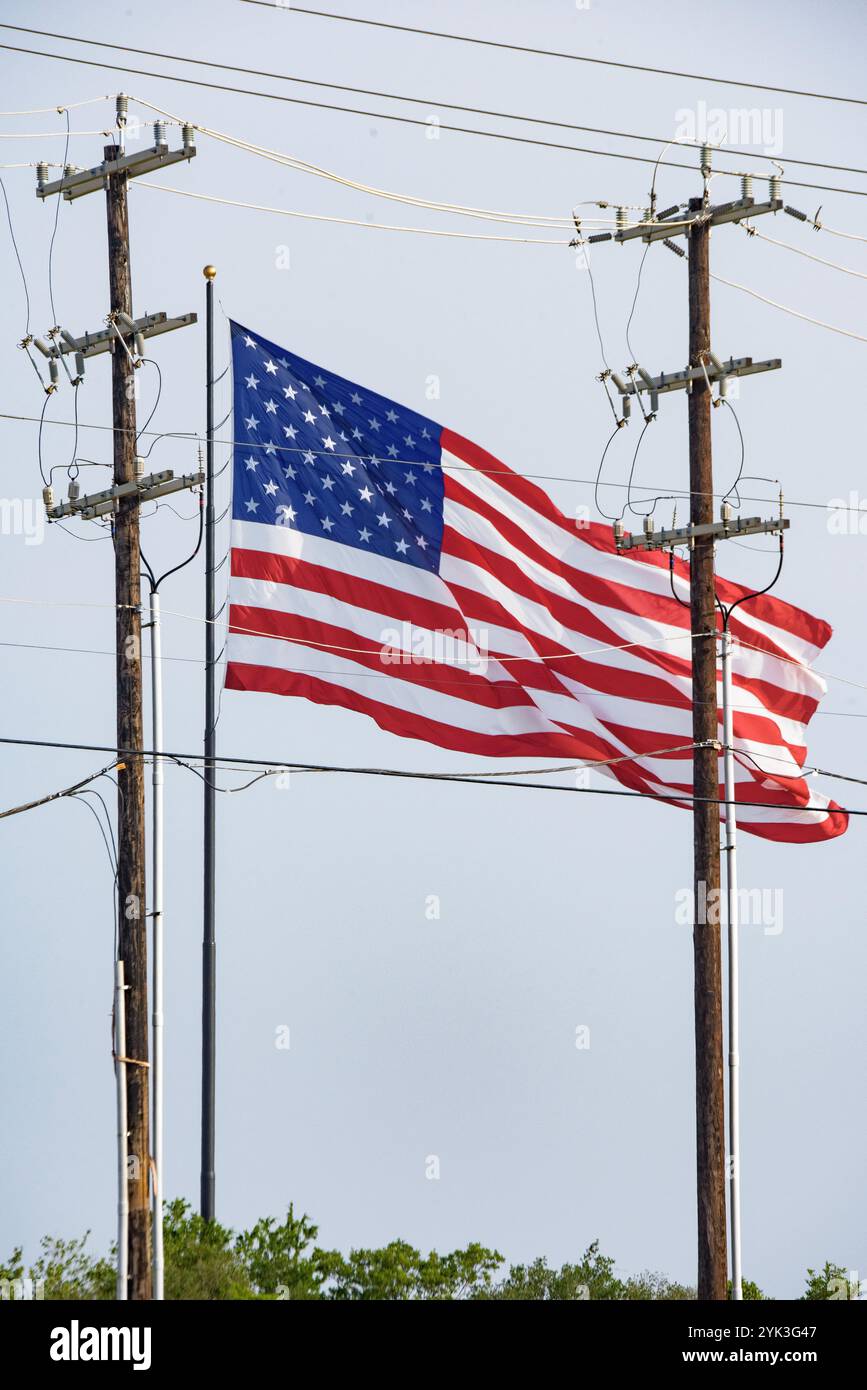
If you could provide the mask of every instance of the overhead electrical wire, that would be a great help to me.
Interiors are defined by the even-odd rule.
[[[136,180],[138,186],[192,199],[312,221],[345,225],[378,230],[384,230],[451,239],[468,239],[476,241],[522,244],[537,244],[562,247],[567,247],[570,243],[563,239],[532,238],[491,234],[475,234],[450,230],[377,223],[362,220],[322,214],[315,214],[258,204],[190,191],[162,184],[152,184],[144,180]]]
[[[70,786],[5,810],[0,811],[0,819],[4,819],[42,806],[62,798],[74,795],[94,781],[99,779],[108,772],[122,765],[114,761]]]
[[[224,203],[276,214],[300,217],[311,220],[341,222],[351,225],[365,226],[397,231],[420,232],[432,235],[450,235],[446,232],[429,229],[422,229],[364,222],[359,220],[300,213],[290,210],[239,202],[212,195],[203,195],[164,185],[154,185],[146,183],[145,187],[177,195],[208,201]],[[752,295],[770,306],[830,331],[861,341],[867,341],[863,336],[816,319],[775,301],[747,287],[717,275],[710,276],[718,282]],[[293,167],[297,167],[304,162],[294,160],[293,156],[286,156],[241,142],[216,132],[206,132],[219,139],[242,148],[246,147],[263,156]],[[466,234],[457,234],[468,239],[480,240],[537,241],[545,245],[544,238],[504,238]],[[354,187],[364,187],[326,171],[318,170],[313,166],[306,166],[306,170]],[[650,242],[645,247],[639,268],[637,285],[630,318],[630,325],[640,287],[642,269]],[[401,195],[396,195],[367,187],[366,191],[388,198],[404,201],[416,202]],[[477,210],[464,209],[464,211],[477,216]],[[660,161],[656,160],[654,168],[658,169]],[[560,245],[565,243],[551,242]]]
[[[867,100],[839,95],[728,78],[613,60],[471,36],[405,25],[383,20],[339,14],[302,7],[292,1],[284,7],[288,13],[362,25],[446,40],[516,52],[632,71],[745,88],[855,105],[867,106]],[[260,5],[274,11],[274,0],[243,0],[244,3]]]
[[[736,498],[736,506],[740,508],[741,502],[738,487],[742,477],[745,460],[745,442],[742,428],[737,413],[727,397],[719,397],[720,401],[728,408],[735,422],[740,444],[740,459],[737,474],[732,484],[723,497],[724,504],[733,493]]]
[[[55,306],[53,284],[53,256],[55,241],[57,234],[61,204],[63,200],[59,196],[56,200],[54,223],[49,246],[48,259],[48,286],[53,326],[57,326],[59,322],[56,312]],[[67,128],[63,164],[67,164],[70,135],[69,126],[69,114],[68,109],[66,113]]]
[[[630,338],[630,331],[638,300],[643,272],[646,258],[652,243],[648,241],[645,245],[639,264],[635,289],[625,331],[625,337],[627,348],[631,362],[637,362],[638,358],[633,350]]]
[[[4,182],[0,177],[0,190],[3,196],[8,226],[13,248],[20,274],[25,298],[26,320],[24,339],[30,339],[30,326],[31,308],[29,288],[14,230],[9,202]]]
[[[428,211],[442,212],[479,219],[533,227],[542,230],[571,228],[574,219],[564,216],[505,212],[438,201],[407,194],[399,194],[357,181],[283,152],[275,150],[208,128],[197,125],[196,129],[219,142],[299,172],[310,174],[364,194]],[[591,219],[603,225],[613,225],[613,218]]]
[[[684,807],[697,803],[707,803],[723,807],[729,804],[743,804],[719,798],[697,796],[691,793],[674,791],[662,793],[633,791],[622,788],[583,787],[486,777],[482,774],[419,772],[388,768],[314,763],[296,763],[274,759],[232,758],[223,756],[215,759],[215,764],[225,769],[268,768],[272,773],[285,772],[372,776],[431,782],[459,783],[463,785],[504,787],[585,795],[595,795],[659,801]],[[116,750],[106,745],[27,739],[0,736],[0,744],[11,746],[115,753],[119,757],[154,758],[154,751],[142,748]],[[749,802],[750,809],[790,810],[794,814],[809,812],[820,815],[867,816],[867,808],[839,808],[781,807],[778,802]],[[161,750],[157,756],[176,763],[195,765],[204,761],[202,755]],[[647,755],[635,754],[635,759]]]
[[[792,252],[821,265],[863,280],[867,280],[867,272],[860,271],[837,263],[816,255],[792,243],[778,240],[760,231],[754,226],[745,223],[741,223],[744,229],[751,237],[755,237],[765,242]]]
[[[119,870],[116,845],[110,816],[102,794],[95,789],[87,787],[79,791],[71,793],[68,799],[74,803],[81,804],[93,815],[99,830],[107,854],[112,875],[113,960],[117,958],[118,944],[118,912],[117,885]],[[94,797],[100,802],[105,820],[104,825],[96,808],[85,798]],[[102,774],[114,781],[107,772]]]
[[[602,473],[607,455],[612,443],[620,431],[620,421],[615,418],[615,427],[605,444],[600,460],[594,484],[594,503],[597,511],[607,520],[613,522],[621,519],[622,514],[615,516],[606,512],[599,501],[599,489],[602,484]],[[613,484],[613,486],[623,486],[625,485]]]
[[[662,498],[652,498],[650,510],[645,512],[637,510],[632,504],[632,497],[633,481],[638,458],[648,428],[656,418],[654,414],[650,413],[645,416],[642,428],[632,458],[627,484],[627,496],[621,513],[620,520],[624,518],[627,509],[637,516],[646,517],[652,515],[655,510],[656,504]],[[650,499],[635,499],[646,502]]]
[[[714,273],[710,273],[710,279],[747,294],[756,299],[789,315],[834,333],[867,344],[867,337],[850,330],[817,319],[807,314],[772,299],[749,287],[733,281]]]
[[[439,128],[459,133],[499,139],[511,142],[569,151],[599,155],[652,165],[654,169],[654,187],[659,167],[679,168],[694,171],[695,166],[681,161],[664,160],[660,154],[655,160],[652,156],[639,156],[622,152],[606,151],[513,135],[503,132],[492,132],[440,123]],[[394,114],[340,107],[325,103],[315,102],[273,94],[260,93],[247,91],[246,94],[265,96],[272,99],[377,118],[428,128],[428,121]],[[854,190],[801,182],[782,177],[780,181],[790,186],[826,191],[846,193],[856,196],[867,196],[867,190]],[[188,121],[196,129],[207,135],[243,146],[250,144],[196,123]],[[180,122],[185,119],[173,113],[165,112],[139,97],[134,97],[136,101]],[[735,176],[743,171],[732,169],[716,171],[714,177],[724,174]],[[259,153],[267,153],[274,157],[278,156],[278,151],[265,152],[262,147],[249,145]],[[678,141],[671,140],[664,144],[663,154]],[[630,138],[627,132],[618,132],[622,138]],[[779,170],[780,166],[771,160],[772,164]],[[189,79],[171,79],[185,82]],[[122,69],[133,73],[135,69]],[[660,142],[654,137],[653,144]],[[226,90],[235,91],[239,89],[229,88]],[[280,156],[283,160],[289,157]]]
[[[409,194],[397,193],[340,174],[304,159],[213,128],[187,121],[198,132],[229,146],[303,173],[309,174],[368,195],[426,210],[543,228],[573,226],[575,221],[574,210],[571,216],[521,213],[515,213],[431,199]],[[141,97],[131,96],[129,99],[164,117],[172,114]],[[580,206],[594,206],[605,210],[610,206],[606,200],[585,200]],[[612,226],[615,219],[609,216],[604,218],[584,218],[584,220]],[[626,221],[629,226],[638,225],[638,218]]]
[[[102,794],[93,787],[85,787],[67,794],[71,800],[78,801],[89,809],[94,815],[99,827],[113,873],[116,881],[118,866],[116,846],[109,812]],[[100,819],[98,812],[87,801],[79,799],[92,796],[97,798],[101,805],[105,819],[105,827]],[[98,775],[109,776],[107,772]]]
[[[392,113],[344,106],[297,97],[260,91],[169,74],[65,54],[58,54],[10,44],[0,44],[0,49],[60,61],[149,77],[160,80],[266,99],[418,127],[429,128],[427,120]],[[440,129],[463,134],[548,149],[552,149],[648,164],[656,163],[651,157],[565,144],[523,136],[440,123]],[[867,190],[856,190],[838,186],[822,185],[785,179],[786,185],[867,198]],[[692,170],[694,165],[676,161],[664,161],[664,166]]]
[[[823,222],[818,222],[818,212],[812,222],[814,229],[824,231],[834,236],[863,243],[867,243],[867,236],[853,233],[832,228]]]
[[[66,654],[95,656],[116,659],[115,649],[96,649],[45,643],[35,643],[0,640],[0,649],[47,652]],[[812,718],[823,717],[833,717],[867,719],[867,712],[849,711],[820,708],[813,712]],[[162,661],[203,666],[206,658],[163,653]],[[356,679],[379,679],[394,680],[393,676],[385,673],[357,672]],[[330,668],[315,668],[304,666],[305,674],[334,675],[339,673]],[[681,701],[659,697],[656,702],[661,705],[668,705],[674,708],[684,708]],[[755,713],[755,707],[733,704],[732,708],[737,712]],[[459,682],[436,681],[437,688],[442,688]],[[142,653],[144,661],[151,659],[147,651]],[[760,553],[775,553],[769,549]]]
[[[240,202],[215,195],[206,195],[161,184],[156,185],[141,181],[144,187],[197,200],[202,200],[310,220],[330,222],[370,228],[473,240],[566,246],[572,243],[536,238],[503,237],[497,235],[460,233],[440,230],[364,222],[360,220],[297,212],[291,210]],[[746,286],[712,273],[711,279],[746,293],[783,312],[840,335],[867,343],[867,338],[852,331],[825,322],[773,300]]]
[[[625,330],[626,343],[631,362],[637,364],[638,359],[632,348],[630,337],[630,330],[638,302],[645,262],[652,243],[647,241],[639,263],[634,294]],[[656,198],[656,185],[661,161],[673,142],[669,141],[661,146],[655,163],[651,182],[649,211],[651,220],[655,218],[657,209]],[[636,398],[644,415],[640,393],[636,393]]]
[[[103,796],[91,784],[104,776],[113,781],[109,773],[124,768],[123,762],[113,761],[101,769],[72,785],[19,805],[0,811],[0,820],[30,811],[63,799],[68,799],[85,807],[94,816],[108,859],[113,878],[113,914],[115,937],[117,937],[117,911],[116,888],[119,869],[116,843],[110,815]],[[100,804],[104,817],[104,823],[95,807],[85,797],[94,796]]]
[[[499,656],[495,658],[498,665],[523,664],[547,664],[577,657],[586,657],[613,651],[624,651],[639,647],[655,646],[673,642],[692,640],[692,636],[705,636],[709,634],[684,632],[657,639],[602,645],[574,652],[555,653],[547,656]],[[296,644],[322,651],[371,656],[371,648],[349,646],[273,634],[233,624],[231,630],[235,633],[264,637],[268,636],[291,645]],[[117,608],[125,605],[80,603],[72,601],[33,600],[0,595],[0,603],[17,603],[41,606]],[[188,614],[170,610],[162,610],[163,615],[198,623],[218,622],[218,618],[208,619],[195,614]],[[399,650],[385,643],[382,650]]]
[[[66,111],[115,99],[111,94],[104,95],[75,102],[34,109],[10,111],[0,111],[0,118],[35,115],[52,113],[61,114]]]
[[[506,476],[594,487],[595,478],[508,469],[483,469],[460,465],[442,464],[443,469],[448,472],[470,471],[490,477]],[[813,510],[851,513],[867,515],[867,505],[853,506],[840,499],[840,506],[834,502],[787,498],[786,506]],[[205,443],[206,437],[193,431],[161,431],[154,438],[188,442]],[[659,491],[666,496],[678,497],[705,496],[703,492],[686,488],[665,490],[663,485],[641,484],[642,491]],[[79,428],[103,432],[121,433],[125,431],[111,425],[79,421]],[[0,419],[14,420],[26,423],[39,423],[40,417],[0,411]],[[215,438],[214,444],[234,447],[249,447],[251,441]],[[74,420],[48,419],[46,425],[73,428]],[[309,452],[295,446],[274,445],[276,452]],[[390,458],[389,462],[421,467],[418,460]],[[774,500],[749,494],[742,501],[766,502]],[[327,458],[341,457],[328,451],[308,451]],[[626,488],[626,483],[609,482],[606,486]],[[714,491],[710,497],[720,499],[726,494]]]
[[[219,61],[179,55],[75,35],[0,23],[0,28],[23,33],[169,61],[181,61],[186,64],[237,73],[246,76],[269,79],[423,106],[429,109],[435,107],[475,115],[656,144],[666,144],[663,138],[595,126],[449,102],[438,98],[428,98],[367,88],[225,63]],[[787,156],[786,163],[838,172],[867,176],[867,169]],[[767,163],[770,158],[764,154],[734,146],[726,146],[720,153]]]
[[[107,137],[113,134],[113,129],[100,129],[102,130],[80,131],[40,132],[0,132],[0,139],[41,139],[64,138],[68,139],[82,136],[93,137],[98,135]]]
[[[619,651],[641,646],[655,645],[687,640],[706,634],[685,631],[652,642],[648,640],[597,647],[576,652],[567,652],[546,657],[499,657],[495,659],[502,665],[533,662],[545,663],[577,657],[591,656],[610,651]],[[0,595],[0,603],[42,607],[70,607],[112,609],[136,606],[74,600],[52,600]],[[282,641],[321,650],[370,655],[370,649],[346,647],[283,636]],[[813,674],[845,684],[855,689],[867,691],[867,684],[811,665],[807,669]],[[220,615],[211,620],[198,615],[163,609],[162,616],[203,624],[211,621],[218,624]],[[733,639],[736,644],[767,655],[765,649],[736,635]],[[774,652],[775,659],[800,668],[805,667],[802,661]],[[233,632],[265,636],[276,640],[273,632],[258,633],[251,629],[233,626]]]

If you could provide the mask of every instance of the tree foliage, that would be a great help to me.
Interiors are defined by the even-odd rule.
[[[320,1246],[318,1226],[305,1214],[296,1215],[292,1204],[282,1221],[266,1216],[239,1233],[199,1216],[184,1199],[177,1199],[164,1206],[165,1296],[172,1300],[214,1300],[444,1301],[467,1300],[579,1301],[695,1300],[695,1289],[648,1270],[638,1276],[619,1277],[613,1258],[602,1253],[594,1240],[576,1263],[553,1267],[543,1258],[505,1268],[501,1253],[475,1242],[449,1253],[423,1252],[400,1238],[382,1247],[351,1249],[347,1255]],[[36,1296],[52,1300],[112,1300],[115,1296],[115,1246],[105,1258],[88,1251],[89,1232],[77,1239],[43,1238],[37,1258],[28,1269],[20,1246],[0,1268],[0,1297]],[[822,1271],[807,1270],[806,1300],[854,1297],[844,1267],[826,1262]],[[752,1281],[744,1280],[744,1299],[758,1301],[767,1297]]]
[[[850,1282],[846,1268],[826,1261],[821,1272],[808,1267],[806,1282],[806,1290],[800,1301],[850,1300],[859,1298],[859,1289],[857,1280]]]

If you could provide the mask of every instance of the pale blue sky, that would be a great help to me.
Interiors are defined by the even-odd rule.
[[[648,1268],[694,1279],[694,1134],[691,931],[675,923],[676,894],[692,880],[690,818],[656,804],[404,782],[309,777],[220,799],[217,1215],[235,1227],[294,1203],[320,1223],[322,1242],[344,1248],[402,1238],[443,1249],[478,1239],[513,1259],[574,1260],[595,1236],[625,1272]],[[567,513],[585,503],[609,426],[587,280],[567,250],[409,236],[216,207],[135,187],[130,199],[135,310],[203,311],[202,265],[213,260],[224,311],[297,353],[443,421],[524,471],[561,477],[545,485]],[[805,1267],[832,1259],[865,1273],[863,1170],[863,820],[840,841],[796,849],[742,837],[741,883],[783,893],[783,932],[745,929],[742,952],[743,1249],[745,1274],[779,1297],[799,1293]],[[112,879],[92,817],[67,801],[3,823],[4,913],[1,1248],[91,1228],[101,1249],[114,1229],[114,1086],[110,1055]],[[783,155],[864,165],[859,108],[464,46],[317,20],[223,0],[207,6],[9,3],[5,20],[252,67],[671,138],[683,108],[762,106],[783,116]],[[389,190],[474,206],[563,215],[582,200],[645,201],[648,166],[425,130],[4,52],[3,110],[50,106],[124,89],[188,118]],[[631,0],[441,3],[345,0],[344,11],[557,49],[855,95],[861,90],[864,14],[857,3],[649,7]],[[715,285],[714,342],[719,355],[783,356],[783,371],[743,384],[739,404],[749,472],[782,478],[787,498],[824,502],[862,487],[858,380],[867,348]],[[198,1199],[201,786],[188,772],[167,772],[167,1192]],[[820,665],[837,676],[813,725],[809,757],[821,766],[865,776],[863,663],[863,536],[830,534],[824,510],[794,507],[781,594],[829,620],[836,631]],[[40,603],[0,603],[1,641],[112,650],[111,548],[51,529],[40,545],[3,535],[0,595]],[[221,707],[223,753],[434,769],[482,765],[382,733],[360,716],[290,700],[227,693]],[[5,647],[1,726],[6,735],[110,744],[115,721],[111,657]],[[200,138],[198,158],[150,181],[246,201],[365,220],[487,231],[323,182]],[[713,269],[817,318],[863,332],[865,288],[844,276],[729,228],[714,235]],[[100,326],[108,307],[103,199],[62,205],[53,263],[58,318],[75,333]],[[200,748],[202,623],[202,578],[190,569],[165,586],[167,745]],[[685,267],[658,246],[648,256],[631,338],[651,370],[677,369],[686,357]],[[202,328],[156,341],[165,384],[154,428],[196,431],[204,425]],[[36,201],[32,170],[3,172],[32,294],[34,331],[50,327],[46,260],[56,204]],[[3,228],[2,410],[38,416],[42,393],[15,342],[23,333],[22,287]],[[101,763],[97,754],[3,750],[3,807],[70,783]],[[606,352],[619,369],[640,251],[604,245],[593,258]],[[642,479],[683,487],[687,469],[684,401],[668,397],[640,460]],[[3,498],[40,498],[35,424],[4,421]],[[790,188],[787,199],[842,229],[867,234],[864,199]],[[767,233],[866,272],[865,249],[778,217]],[[165,567],[192,547],[195,528],[164,509],[142,529],[148,555]],[[108,362],[93,361],[79,396],[82,421],[110,422]],[[765,583],[774,559],[727,545],[719,566],[727,576]],[[63,157],[56,138],[1,141],[3,162]],[[738,455],[731,419],[714,417],[717,478],[730,478]],[[194,468],[195,445],[168,440],[154,447],[153,467]],[[662,205],[699,192],[697,174],[660,170]],[[43,438],[46,466],[67,465],[72,431],[51,427]],[[2,117],[3,132],[62,130],[59,116]],[[72,129],[94,131],[112,120],[110,103],[72,112]],[[109,435],[82,429],[79,455],[107,462]],[[561,131],[564,142],[644,152],[617,140]],[[98,162],[103,139],[75,139],[74,162]],[[856,175],[806,171],[807,181],[867,187]],[[86,54],[87,50],[0,32],[0,41]],[[864,788],[824,783],[843,803],[867,806]],[[48,418],[71,418],[68,385],[49,403]],[[624,445],[607,476],[623,479],[631,449]],[[431,373],[442,381],[435,409],[424,395]],[[425,919],[429,894],[441,897],[441,920]],[[283,91],[274,81],[227,77],[238,84]],[[280,1025],[291,1027],[291,1050],[273,1046]],[[577,1026],[590,1026],[590,1050],[575,1049]],[[226,363],[229,334],[220,326],[217,367]],[[427,1156],[440,1157],[440,1180],[425,1178]],[[142,379],[142,420],[155,383]],[[517,131],[503,121],[455,120]]]

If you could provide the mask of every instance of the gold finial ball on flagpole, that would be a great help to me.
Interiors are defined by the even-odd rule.
[[[202,272],[205,278],[209,280],[213,280],[216,277],[217,271],[215,266],[209,264],[204,267]]]

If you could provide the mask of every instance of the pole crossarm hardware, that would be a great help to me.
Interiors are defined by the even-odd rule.
[[[93,332],[86,332],[79,339],[67,334],[54,341],[50,346],[39,340],[33,340],[45,357],[58,359],[67,353],[79,354],[85,359],[111,350],[117,339],[118,328],[122,330],[122,336],[145,339],[195,324],[198,318],[194,312],[170,318],[162,311],[124,322],[125,315],[115,314],[109,327]]]
[[[45,489],[46,517],[49,522],[58,521],[66,517],[79,516],[87,520],[103,515],[115,512],[120,498],[137,494],[140,502],[146,501],[202,485],[205,477],[203,470],[176,477],[170,469],[140,477],[131,482],[116,485],[101,492],[69,498],[67,502],[55,505],[49,495],[53,491],[50,487]]]
[[[687,368],[676,373],[661,373],[653,378],[642,368],[636,365],[633,369],[626,369],[630,380],[626,381],[616,373],[611,372],[611,380],[621,396],[637,395],[642,392],[657,395],[681,389],[691,391],[693,382],[707,379],[711,383],[719,382],[722,389],[728,378],[752,375],[782,368],[781,358],[767,359],[755,363],[750,356],[722,361],[709,351],[707,365]]]
[[[672,550],[677,547],[686,546],[693,550],[696,538],[709,537],[714,541],[759,534],[779,534],[790,526],[789,518],[780,517],[769,521],[762,521],[759,517],[745,518],[727,515],[721,521],[688,526],[674,529],[653,531],[651,517],[646,518],[652,525],[646,528],[643,534],[624,532],[621,521],[614,524],[615,545],[618,551],[639,550]]]
[[[44,166],[38,166],[37,196],[43,200],[55,194],[60,194],[68,201],[108,187],[109,179],[118,175],[134,178],[185,160],[190,160],[197,154],[192,127],[184,127],[184,143],[182,149],[170,151],[166,142],[162,122],[155,126],[156,142],[153,146],[134,154],[121,154],[117,160],[106,161],[87,170],[75,171],[68,165],[62,177],[51,181],[44,180]]]
[[[678,214],[671,218],[642,224],[613,233],[612,239],[621,243],[639,238],[646,243],[675,236],[688,236],[693,226],[699,221],[712,226],[741,221],[745,218],[781,211],[785,205],[780,197],[774,197],[763,203],[757,203],[751,196],[728,203],[692,211],[692,215]]]

